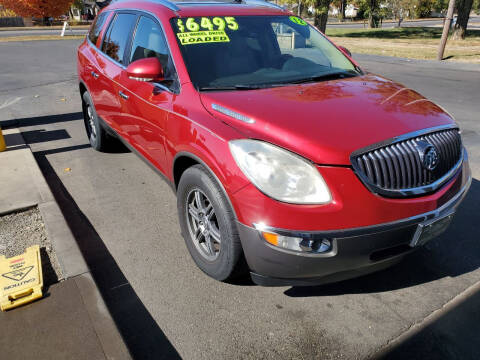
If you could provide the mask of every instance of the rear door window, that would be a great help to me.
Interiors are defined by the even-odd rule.
[[[102,12],[102,13],[98,15],[91,27],[88,37],[92,44],[96,46],[98,39],[106,21],[108,17],[109,12]]]
[[[102,51],[108,56],[118,63],[123,64],[125,63],[124,54],[130,39],[130,35],[137,19],[137,15],[126,13],[119,13],[112,22],[106,35],[102,47]]]

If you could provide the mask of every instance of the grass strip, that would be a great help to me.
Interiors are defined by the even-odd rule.
[[[374,54],[379,55],[431,60],[436,58],[442,30],[441,28],[419,27],[411,27],[407,28],[375,29],[327,29],[326,33],[334,42],[347,48],[353,53]],[[447,43],[444,59],[450,61],[456,61],[474,63],[480,63],[480,30],[468,30],[466,39],[456,41],[449,39]]]
[[[4,37],[0,37],[0,42],[17,42],[34,41],[57,40],[65,40],[80,39],[84,39],[86,35],[66,35],[63,37],[59,35],[33,35],[31,36],[18,36]]]

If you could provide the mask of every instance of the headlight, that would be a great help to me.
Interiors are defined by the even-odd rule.
[[[317,169],[310,163],[304,159],[288,151],[265,142],[254,140],[243,139],[241,140],[234,140],[229,142],[230,150],[238,166],[253,184],[261,191],[267,195],[277,200],[290,203],[303,204],[323,204],[331,201],[331,194],[324,180]]]

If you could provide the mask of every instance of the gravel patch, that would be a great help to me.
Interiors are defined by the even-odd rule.
[[[28,210],[10,214],[0,217],[0,254],[4,255],[8,258],[22,254],[27,248],[33,245],[40,245],[44,282],[44,286],[46,287],[57,282],[63,278],[57,258],[52,245],[48,238],[43,220],[37,207]]]

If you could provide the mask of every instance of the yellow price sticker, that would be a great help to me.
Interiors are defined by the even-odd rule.
[[[229,42],[230,40],[227,34],[223,31],[215,30],[217,31],[205,31],[193,32],[177,33],[177,37],[179,38],[181,44],[184,45],[197,44],[206,43],[225,42]]]
[[[222,31],[227,28],[230,30],[234,31],[239,29],[239,26],[235,18],[236,17],[230,17],[214,17],[213,18],[207,17],[196,18],[192,17],[184,19],[177,19],[177,25],[178,31],[182,33],[186,32],[197,32],[203,29],[210,31]]]

